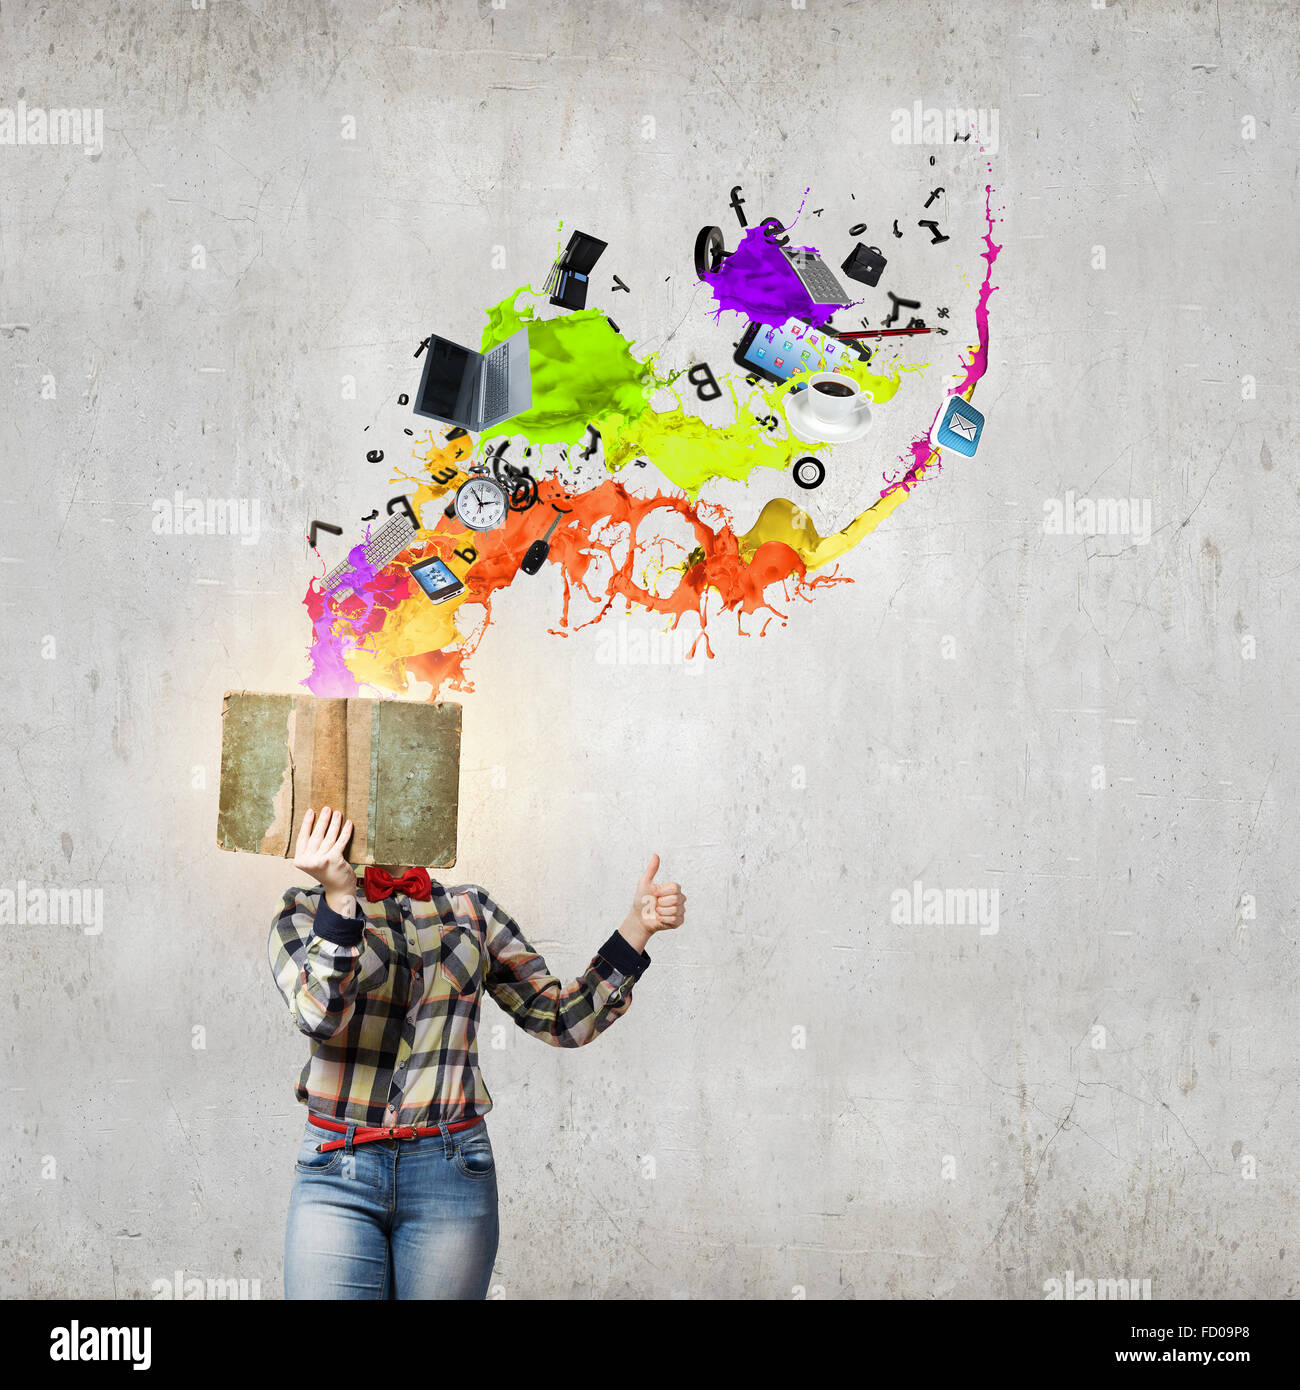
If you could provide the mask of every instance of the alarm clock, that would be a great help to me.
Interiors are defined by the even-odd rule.
[[[454,504],[455,515],[465,526],[478,531],[488,531],[504,524],[509,506],[509,498],[504,488],[492,478],[480,474],[470,477],[456,492]]]

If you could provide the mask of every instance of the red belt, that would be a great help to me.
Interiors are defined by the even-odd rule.
[[[481,1116],[441,1126],[427,1126],[357,1127],[353,1139],[354,1145],[388,1139],[397,1140],[411,1140],[446,1132],[451,1133],[467,1129],[481,1123]],[[308,1119],[310,1123],[334,1132],[345,1133],[350,1128],[349,1124],[309,1114]],[[346,1146],[346,1139],[340,1139],[316,1145],[316,1152],[326,1152]]]

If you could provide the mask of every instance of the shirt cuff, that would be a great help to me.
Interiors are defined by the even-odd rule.
[[[322,893],[316,906],[312,929],[315,935],[336,945],[351,947],[359,946],[362,942],[364,919],[359,910],[351,917],[344,917],[331,908]]]
[[[637,978],[652,961],[646,952],[639,952],[616,930],[599,949],[598,954],[623,973]]]

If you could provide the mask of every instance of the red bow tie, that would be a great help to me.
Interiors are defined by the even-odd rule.
[[[428,901],[431,897],[431,880],[427,870],[419,867],[408,869],[395,878],[383,869],[368,865],[364,870],[363,881],[363,892],[366,900],[373,903],[381,901],[395,892],[407,894],[412,899]]]

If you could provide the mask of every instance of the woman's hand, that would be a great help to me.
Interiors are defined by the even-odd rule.
[[[355,916],[356,882],[355,873],[344,852],[353,832],[351,820],[341,822],[341,811],[322,808],[318,820],[310,808],[306,811],[296,845],[295,867],[317,880],[325,890],[326,901],[333,910],[344,916]]]
[[[620,930],[622,935],[639,951],[643,951],[651,935],[660,930],[673,929],[683,924],[686,896],[677,882],[657,883],[653,879],[660,866],[660,858],[656,853],[638,882],[632,909]]]

